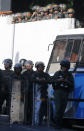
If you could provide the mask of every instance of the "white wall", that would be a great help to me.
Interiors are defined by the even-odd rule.
[[[1,16],[0,19],[0,68],[3,68],[2,61],[6,58],[13,58],[13,64],[14,64],[20,60],[18,59],[24,58],[29,60],[30,59],[34,61],[34,63],[39,60],[42,61],[47,65],[50,55],[52,48],[52,46],[51,45],[49,52],[48,49],[48,45],[51,44],[52,44],[56,37],[56,35],[65,30],[68,29],[74,28],[74,19],[70,19],[66,18],[67,19],[49,20],[45,20],[32,22],[22,23],[15,24],[15,25],[10,23],[11,19],[12,18],[6,17]],[[15,33],[14,31],[15,29]]]
[[[3,64],[2,63],[5,58],[12,58],[12,46],[13,32],[13,25],[9,23],[8,22],[8,18],[6,17],[1,16],[0,19],[0,68],[3,68]]]
[[[25,23],[15,24],[15,37],[14,46],[15,44],[14,49],[14,63],[18,61],[19,59],[24,58],[29,59],[34,61],[34,63],[39,60],[44,62],[45,64],[46,65],[47,65],[50,55],[52,48],[52,46],[51,45],[49,52],[48,49],[48,45],[53,43],[54,39],[55,41],[56,36],[58,33],[63,31],[63,30],[74,28],[74,19],[63,19],[59,20],[61,19],[56,20],[52,19],[54,20],[47,20],[32,22]]]

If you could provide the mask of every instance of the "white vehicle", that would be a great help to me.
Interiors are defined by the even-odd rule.
[[[51,55],[49,61],[46,71],[47,71],[51,74],[58,70],[60,68],[59,63],[62,59],[66,58],[71,61],[71,67],[73,67],[76,62],[80,59],[83,59],[80,57],[83,57],[82,48],[83,50],[83,44],[82,47],[80,46],[84,39],[84,30],[83,28],[79,28],[77,29],[72,29],[66,30],[57,35],[55,41],[53,43],[53,47]],[[79,51],[82,50],[81,52]]]
[[[76,124],[83,125],[84,115],[84,29],[71,29],[73,30],[69,30],[64,33],[64,32],[57,36],[56,39],[53,44],[53,48],[49,61],[46,71],[50,74],[54,74],[59,68],[60,70],[60,61],[65,58],[66,59],[70,60],[71,66],[70,71],[73,73],[75,85],[74,90],[70,95],[68,100],[67,109],[66,107],[64,118],[68,119],[66,120],[72,120],[69,123],[69,124],[74,123],[71,125]]]

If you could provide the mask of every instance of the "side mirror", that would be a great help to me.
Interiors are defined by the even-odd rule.
[[[49,52],[49,47],[54,44],[49,44],[48,46],[48,50]]]

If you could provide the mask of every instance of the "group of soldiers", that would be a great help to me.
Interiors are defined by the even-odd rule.
[[[3,113],[3,104],[5,100],[6,102],[6,107],[4,111],[5,114],[10,115],[11,93],[12,91],[11,84],[13,80],[20,80],[22,83],[22,90],[21,88],[22,94],[21,99],[23,102],[25,97],[25,116],[23,117],[26,117],[24,121],[25,124],[27,124],[31,125],[33,116],[34,114],[34,119],[35,125],[41,125],[44,119],[46,123],[47,118],[48,119],[47,115],[48,107],[47,105],[48,93],[47,89],[48,91],[49,84],[52,84],[54,90],[55,106],[55,114],[52,118],[52,120],[55,124],[57,129],[58,128],[61,128],[62,124],[62,121],[64,113],[67,103],[68,94],[72,91],[74,86],[74,82],[72,74],[68,71],[70,67],[70,62],[67,60],[62,60],[60,64],[61,68],[60,67],[60,71],[58,71],[51,77],[48,73],[44,71],[45,67],[45,64],[41,61],[36,62],[35,65],[36,70],[35,71],[33,70],[34,64],[31,60],[21,59],[18,64],[17,62],[14,66],[14,70],[11,70],[12,66],[12,60],[10,59],[6,59],[3,61],[5,70],[0,70],[0,109],[0,113]]]
[[[13,21],[11,22],[16,23],[31,21],[32,23],[32,21],[45,20],[51,19],[66,18],[73,18],[74,16],[74,9],[72,8],[67,8],[65,4],[59,4],[61,5],[55,4],[50,4],[45,7],[41,7],[37,6],[32,7],[32,11],[28,12],[14,14],[16,15],[13,17]]]

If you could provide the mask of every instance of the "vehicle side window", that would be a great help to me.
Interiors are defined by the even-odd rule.
[[[83,42],[81,53],[80,58],[79,57],[80,62],[82,62],[83,64],[84,60],[84,39]]]
[[[75,40],[74,39],[74,43],[71,55],[71,57],[70,61],[72,62],[76,62],[78,59],[79,53],[81,42],[81,40],[79,39]]]
[[[67,41],[67,44],[65,56],[66,59],[70,60],[71,56],[71,54],[73,46],[74,43],[72,39],[71,39]]]
[[[81,42],[81,40],[79,39],[74,40],[76,39],[71,39],[67,41],[69,42],[68,43],[66,49],[65,58],[66,58],[72,62],[76,62],[78,59],[79,53]]]

